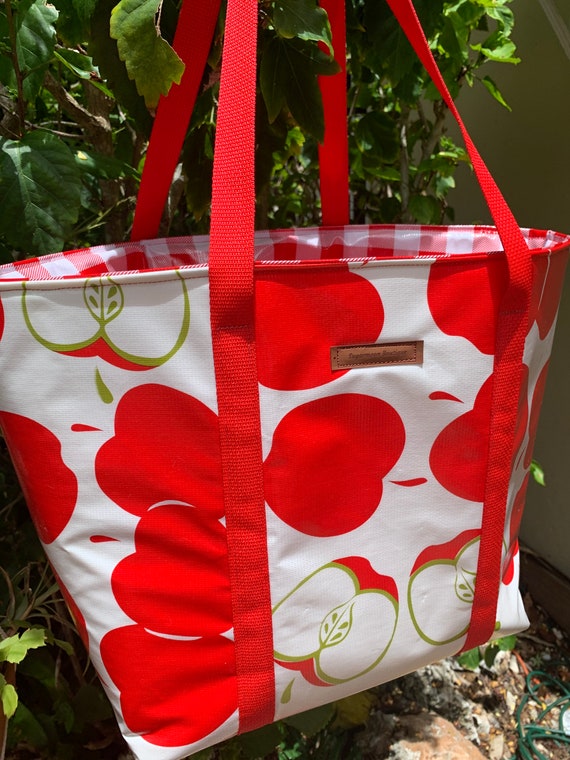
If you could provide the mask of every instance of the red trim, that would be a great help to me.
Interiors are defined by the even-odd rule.
[[[325,130],[324,142],[319,147],[320,185],[322,216],[322,226],[341,226],[349,224],[349,164],[348,141],[347,105],[346,50],[346,30],[345,7],[343,0],[321,0],[320,5],[327,12],[331,26],[332,38],[336,61],[341,67],[341,72],[332,76],[320,76],[319,81],[323,102]]]

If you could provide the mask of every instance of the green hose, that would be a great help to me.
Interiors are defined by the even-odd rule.
[[[537,741],[543,744],[552,743],[558,747],[566,746],[570,748],[570,712],[565,716],[570,707],[570,684],[564,683],[547,672],[540,670],[530,671],[526,678],[527,692],[522,699],[516,713],[518,733],[518,753],[512,760],[517,757],[521,760],[549,760],[549,756],[544,754],[536,745]],[[538,695],[539,690],[546,685],[550,691],[561,695],[545,706],[534,721],[530,723],[523,723],[523,713],[530,701],[534,702],[540,705],[544,705],[543,701]],[[547,727],[544,722],[554,710],[559,710],[558,728]]]

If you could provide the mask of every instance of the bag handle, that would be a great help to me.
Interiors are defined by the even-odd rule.
[[[160,97],[153,125],[140,184],[131,234],[131,240],[151,239],[157,236],[163,211],[198,93],[220,10],[221,0],[208,0],[204,2],[193,2],[186,0],[182,5],[172,46],[186,65],[180,84],[173,84],[167,96]]]
[[[235,644],[240,730],[250,730],[273,716],[274,688],[271,606],[268,572],[258,376],[256,364],[254,291],[255,124],[257,0],[228,0],[214,163],[209,267],[210,313],[217,395],[228,550],[233,592]],[[532,273],[531,253],[513,216],[467,132],[436,65],[411,0],[387,0],[459,124],[478,179],[503,244],[510,278],[499,307],[491,414],[492,421],[475,596],[466,648],[490,639],[493,634],[501,576],[502,544],[517,410],[522,380],[522,362],[528,319]],[[248,567],[248,584],[240,575]]]
[[[200,83],[206,63],[219,11],[221,0],[197,4],[187,1],[182,4],[173,47],[186,66],[179,86],[174,83],[168,95],[160,98],[153,126],[141,179],[131,233],[131,240],[151,239],[158,235],[162,214],[196,100]],[[323,226],[342,226],[349,223],[349,184],[346,73],[346,25],[344,3],[337,0],[322,0],[321,5],[328,13],[338,63],[342,71],[332,76],[319,76],[319,84],[323,99],[325,138],[319,149],[320,181],[322,220]]]

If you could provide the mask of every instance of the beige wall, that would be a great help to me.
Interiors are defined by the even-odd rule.
[[[513,110],[509,112],[497,105],[480,86],[462,94],[459,101],[460,109],[476,142],[521,225],[542,228],[551,228],[570,233],[570,61],[549,23],[539,0],[514,0],[512,7],[517,20],[514,36],[523,62],[517,66],[496,65],[491,73]],[[534,455],[546,470],[547,488],[531,483],[522,529],[522,540],[570,578],[570,272],[567,277],[541,420]],[[485,205],[468,171],[464,169],[458,176],[458,188],[452,197],[458,222],[470,222],[488,219]],[[550,0],[566,25],[570,28],[570,0]]]

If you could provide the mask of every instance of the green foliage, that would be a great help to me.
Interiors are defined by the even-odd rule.
[[[457,656],[457,662],[464,668],[468,670],[476,670],[482,663],[489,669],[493,668],[498,653],[502,651],[510,652],[516,647],[517,637],[514,635],[510,635],[495,640],[483,647],[477,647],[462,653]]]
[[[171,0],[6,0],[0,6],[0,260],[6,261],[63,249],[124,240],[128,233],[155,104],[182,75],[183,67],[170,45],[180,4]],[[0,703],[0,748],[7,734],[7,758],[39,757],[60,760],[112,760],[124,751],[109,705],[86,658],[30,522],[5,450],[0,448]],[[383,0],[347,0],[349,72],[349,122],[353,222],[441,222],[454,216],[446,201],[459,163],[467,161],[466,152],[447,135],[447,111]],[[317,151],[325,129],[318,78],[338,71],[328,17],[315,0],[260,0],[259,85],[256,125],[257,224],[261,227],[319,224],[320,210]],[[500,106],[508,107],[497,84],[485,72],[486,61],[517,62],[509,0],[415,0],[415,4],[448,86],[456,97],[464,87],[482,86]],[[352,736],[374,707],[374,693],[366,692],[248,734],[197,755],[198,760],[244,760],[268,755],[278,759],[356,760],[359,754]],[[174,235],[208,231],[216,111],[223,37],[223,17],[217,29],[161,230]],[[461,655],[465,664],[493,656],[504,644],[496,642],[485,650]],[[95,377],[96,389],[107,403],[113,399],[100,374]],[[541,469],[533,463],[533,475],[540,483]]]
[[[166,95],[172,83],[179,83],[184,70],[184,65],[172,48],[162,37],[157,22],[157,16],[161,4],[160,0],[121,0],[111,12],[110,27],[111,37],[117,40],[119,56],[125,63],[129,77],[135,81],[138,91],[145,99],[146,105],[153,108],[157,105],[160,95]]]

